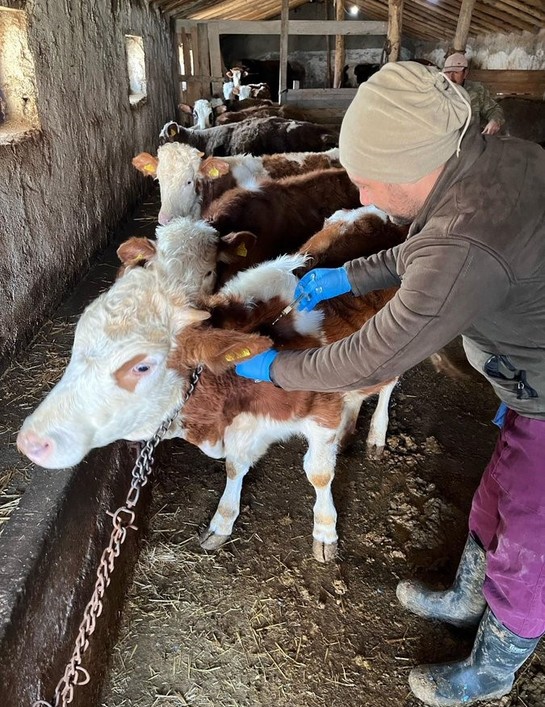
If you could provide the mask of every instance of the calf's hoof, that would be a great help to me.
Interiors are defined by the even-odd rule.
[[[313,555],[316,560],[322,563],[326,563],[335,559],[337,554],[337,543],[326,543],[313,539]]]
[[[382,457],[384,450],[384,445],[379,446],[372,444],[367,444],[367,457],[370,459],[379,459]]]
[[[231,536],[229,535],[220,535],[208,528],[207,530],[200,534],[199,539],[201,547],[206,550],[215,550],[219,548],[229,540]]]

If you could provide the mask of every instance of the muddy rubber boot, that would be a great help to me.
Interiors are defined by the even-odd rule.
[[[466,660],[435,665],[422,665],[412,670],[409,676],[409,683],[413,694],[425,704],[431,707],[452,707],[470,705],[477,701],[498,698],[510,692],[515,678],[515,673],[532,654],[540,638],[530,639],[519,637],[501,624],[488,608],[480,624],[471,655]]]
[[[432,591],[418,581],[406,580],[399,583],[396,590],[397,598],[403,606],[413,613],[425,618],[446,622],[456,626],[465,628],[477,625],[482,617],[486,604],[482,591],[485,575],[486,556],[484,551],[473,537],[469,535],[461,557],[458,569],[453,584],[447,591]]]

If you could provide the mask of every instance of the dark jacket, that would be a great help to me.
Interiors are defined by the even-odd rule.
[[[465,137],[459,157],[451,157],[429,197],[412,224],[407,240],[395,248],[345,264],[355,296],[377,289],[400,286],[396,296],[354,335],[325,347],[304,352],[280,352],[271,369],[272,379],[284,389],[351,390],[371,386],[398,376],[463,333],[466,352],[472,365],[487,377],[501,399],[516,412],[532,417],[545,418],[545,151],[536,144],[511,138],[481,136],[475,129]],[[503,374],[513,381],[485,374],[484,367],[488,360],[487,372]]]

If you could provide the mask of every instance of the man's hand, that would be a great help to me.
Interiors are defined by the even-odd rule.
[[[493,120],[492,120],[488,122],[488,124],[482,129],[482,134],[489,135],[497,134],[500,131],[501,127],[499,123]]]
[[[321,301],[333,298],[351,291],[351,286],[348,279],[347,273],[344,267],[337,268],[320,268],[314,269],[305,274],[295,289],[294,298],[302,297],[297,306],[298,310],[303,311],[311,311]]]
[[[276,350],[272,348],[240,363],[236,364],[235,371],[239,376],[251,379],[257,382],[260,381],[272,382],[270,375],[270,368],[274,360],[278,354]]]

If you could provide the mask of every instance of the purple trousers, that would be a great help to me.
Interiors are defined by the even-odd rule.
[[[487,603],[498,620],[515,634],[525,638],[535,638],[545,634],[545,421],[524,417],[509,409],[494,451],[473,500],[469,523],[470,530],[481,542],[486,552],[486,574],[483,591]]]

